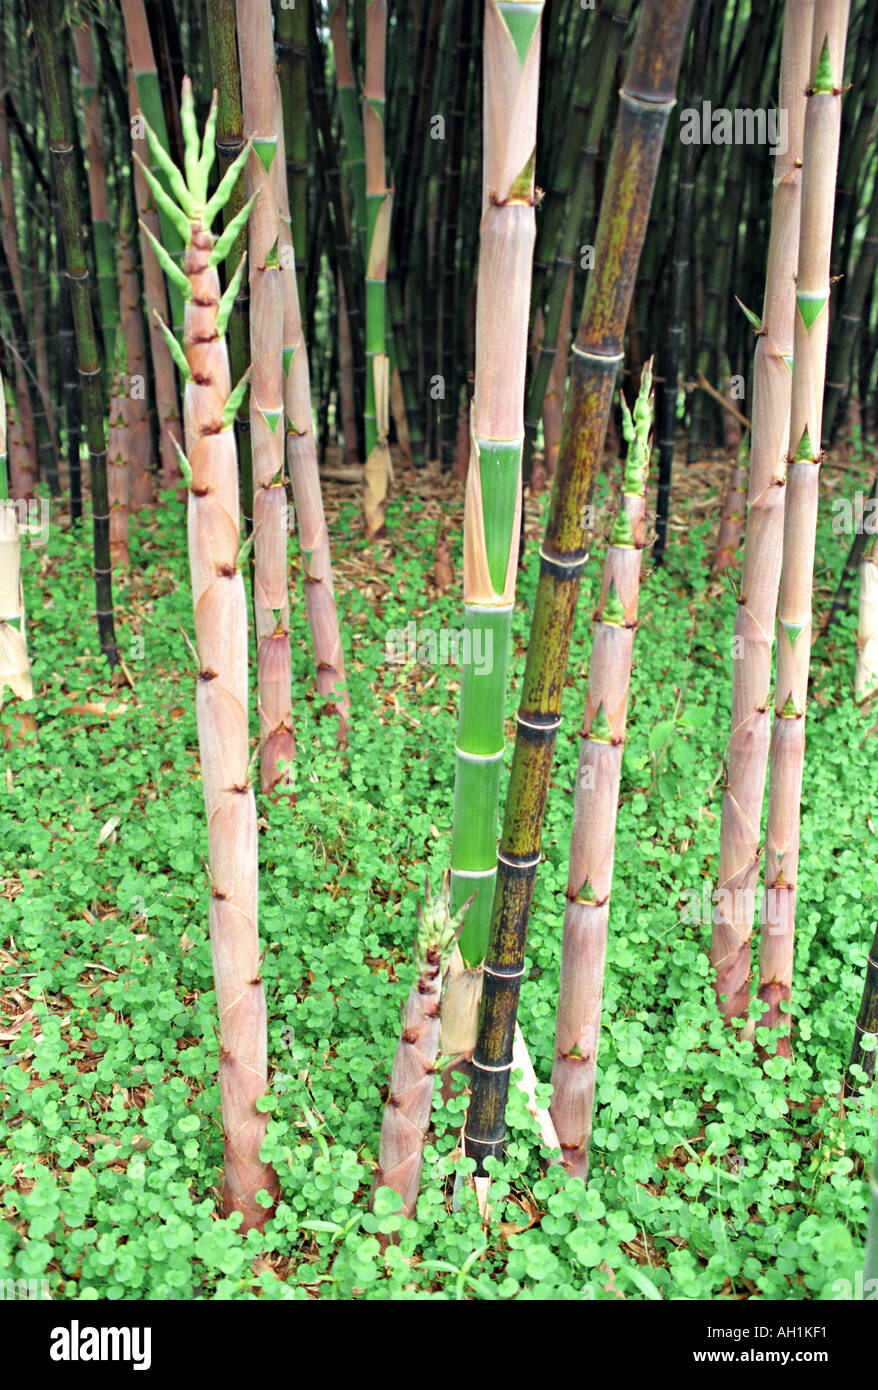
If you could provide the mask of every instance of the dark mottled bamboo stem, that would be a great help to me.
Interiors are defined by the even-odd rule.
[[[868,1038],[878,1045],[878,928],[875,933],[867,959],[865,979],[860,1007],[855,1025],[855,1032],[848,1064],[843,1081],[843,1095],[848,1096],[859,1095],[860,1084],[853,1075],[852,1069],[856,1065],[862,1068],[871,1083],[875,1076],[876,1053],[874,1047],[867,1052],[863,1047],[863,1040]]]

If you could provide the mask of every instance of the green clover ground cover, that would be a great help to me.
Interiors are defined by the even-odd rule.
[[[207,930],[206,839],[198,768],[183,511],[171,498],[134,535],[131,581],[117,586],[120,646],[136,686],[111,693],[97,650],[81,541],[53,526],[47,550],[28,553],[25,572],[40,740],[7,753],[0,947],[4,1052],[0,1059],[0,1267],[4,1277],[47,1279],[53,1298],[829,1298],[861,1268],[872,1119],[864,1103],[837,1104],[875,915],[876,869],[870,715],[852,704],[853,611],[826,650],[818,646],[809,716],[794,996],[795,1060],[756,1065],[752,1044],[731,1041],[716,1018],[708,965],[709,912],[695,921],[691,901],[716,874],[734,594],[707,585],[712,525],[698,520],[644,585],[620,809],[591,1171],[587,1189],[555,1167],[542,1174],[534,1122],[513,1090],[506,1155],[493,1174],[491,1228],[484,1233],[470,1188],[452,1200],[465,1098],[437,1106],[416,1220],[401,1223],[390,1200],[366,1211],[401,1004],[409,987],[415,910],[426,870],[435,883],[448,862],[458,671],[385,663],[385,633],[414,619],[434,629],[462,626],[459,588],[425,599],[437,516],[414,495],[393,502],[385,555],[362,544],[354,506],[345,500],[336,548],[354,719],[346,761],[335,752],[332,722],[317,716],[302,600],[295,602],[296,806],[261,804],[260,926],[269,1014],[270,1124],[264,1152],[280,1173],[281,1201],[263,1236],[215,1216],[221,1161],[215,1005]],[[567,856],[598,554],[583,590],[530,932],[520,1019],[539,1076],[550,1076]],[[533,546],[520,580],[508,714],[514,713],[536,575]],[[824,606],[850,539],[832,532],[825,507],[818,547],[819,606]],[[863,462],[829,481],[851,495],[866,476]],[[460,575],[460,502],[455,499],[452,532]]]

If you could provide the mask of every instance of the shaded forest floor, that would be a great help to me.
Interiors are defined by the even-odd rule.
[[[295,806],[260,800],[260,924],[269,1015],[270,1121],[265,1153],[280,1173],[282,1200],[263,1237],[215,1216],[221,1168],[215,1001],[207,929],[206,837],[198,767],[184,508],[174,497],[133,523],[131,574],[116,585],[119,645],[133,684],[110,680],[97,649],[85,535],[52,524],[47,546],[27,551],[24,574],[39,742],[10,744],[3,758],[3,873],[0,885],[0,1202],[0,1274],[46,1281],[53,1298],[838,1298],[861,1266],[873,1119],[864,1103],[838,1104],[877,909],[874,754],[878,709],[853,705],[855,603],[828,643],[815,646],[804,790],[792,1062],[757,1064],[751,1044],[732,1042],[716,1019],[707,957],[728,720],[734,590],[708,576],[727,465],[677,463],[667,565],[644,578],[621,794],[591,1173],[587,1189],[556,1168],[542,1173],[534,1123],[513,1091],[507,1152],[492,1185],[493,1224],[483,1232],[471,1189],[452,1199],[465,1097],[436,1106],[418,1212],[383,1255],[378,1235],[400,1226],[396,1216],[366,1210],[424,872],[436,883],[449,859],[459,670],[386,661],[386,634],[411,622],[433,631],[461,628],[462,489],[454,479],[399,471],[385,542],[363,542],[353,488],[326,487],[353,712],[349,753],[336,752],[333,725],[316,704],[298,556],[293,546],[294,700],[298,746]],[[529,937],[520,1019],[539,1078],[549,1079],[578,737],[602,547],[595,547],[581,598]],[[851,538],[832,531],[830,499],[868,492],[871,459],[837,450],[825,466],[814,606],[826,609]],[[507,708],[511,738],[535,585],[543,500],[529,505]],[[438,586],[432,573],[437,524],[446,515],[455,579]]]

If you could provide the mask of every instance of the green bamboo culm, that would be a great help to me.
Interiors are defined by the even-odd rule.
[[[114,624],[109,538],[109,512],[107,488],[107,449],[101,381],[101,363],[92,312],[89,273],[84,249],[85,241],[78,199],[74,149],[71,137],[72,117],[62,77],[61,63],[64,57],[58,35],[65,36],[67,31],[51,0],[29,0],[46,108],[50,151],[55,175],[66,260],[66,272],[73,311],[78,366],[88,447],[93,525],[96,614],[101,651],[112,668],[119,663]]]
[[[386,285],[393,192],[387,186],[385,163],[385,78],[387,15],[387,0],[369,0],[366,9],[366,52],[363,97],[363,133],[365,153],[366,263],[365,272],[366,346],[364,507],[366,530],[371,539],[384,535],[387,498],[392,474],[388,441],[390,364],[386,349]]]
[[[666,126],[671,109],[692,0],[644,0],[624,86],[595,242],[595,257],[574,348],[560,448],[540,566],[497,871],[476,1049],[473,1059],[473,1088],[464,1137],[466,1152],[484,1173],[484,1160],[500,1154],[529,910],[540,852],[541,832],[581,574],[586,561],[592,494],[604,442],[626,324]]]
[[[451,853],[452,913],[475,894],[453,962],[442,1005],[443,1054],[471,1054],[497,865],[497,813],[503,752],[506,679],[520,530],[522,453],[524,438],[523,404],[535,228],[534,174],[542,4],[512,0],[488,0],[485,9],[484,163],[476,315],[476,360],[464,526],[464,636]]]
[[[142,116],[166,149],[169,143],[159,79],[143,0],[120,0],[137,99]],[[157,205],[161,242],[179,268],[182,264],[184,243],[179,231],[169,216],[164,205]],[[182,331],[184,308],[184,299],[177,282],[169,279],[168,284],[169,305],[174,332],[180,338]],[[147,152],[147,166],[165,193],[170,193],[170,187],[164,172]]]
[[[347,23],[347,12],[345,0],[331,0],[328,18],[332,41],[338,99],[346,156],[345,163],[350,186],[353,192],[354,213],[359,237],[365,241],[367,224],[366,201],[366,159],[363,127],[357,92],[355,73],[351,57]]]
[[[857,1095],[860,1091],[860,1085],[854,1076],[853,1069],[855,1065],[861,1067],[871,1082],[875,1079],[876,1046],[878,1046],[878,927],[875,933],[867,959],[865,979],[861,1002],[856,1022],[851,1052],[843,1083],[844,1096]],[[871,1043],[868,1051],[864,1046],[864,1042]]]

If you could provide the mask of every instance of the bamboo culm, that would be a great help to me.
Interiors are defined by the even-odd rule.
[[[485,1159],[499,1154],[502,1144],[518,998],[524,965],[527,922],[540,850],[540,839],[580,580],[587,553],[592,492],[603,448],[616,376],[622,357],[622,342],[668,116],[674,104],[674,91],[692,0],[644,0],[623,90],[595,243],[595,261],[576,338],[562,436],[540,566],[499,856],[476,1050],[473,1059],[473,1090],[465,1129],[465,1148],[483,1172]]]
[[[247,380],[231,389],[226,330],[245,265],[243,261],[221,297],[218,270],[251,210],[249,201],[217,239],[209,229],[229,196],[250,150],[247,145],[227,170],[211,199],[207,197],[208,176],[215,159],[216,100],[212,104],[201,143],[197,137],[191,84],[184,80],[181,114],[186,143],[185,180],[147,124],[146,131],[153,159],[161,165],[173,191],[173,200],[145,168],[151,191],[185,242],[183,270],[157,241],[153,247],[165,273],[174,278],[184,306],[183,348],[166,325],[163,329],[184,381],[184,426],[187,455],[180,454],[180,467],[188,489],[188,539],[198,665],[196,712],[207,822],[211,886],[210,933],[220,1027],[219,1078],[225,1149],[224,1211],[242,1213],[242,1229],[263,1228],[277,1196],[277,1175],[259,1157],[268,1117],[256,1107],[267,1088],[267,1022],[257,923],[257,837],[255,797],[249,780],[247,622],[242,562],[238,473],[233,423]]]
[[[732,676],[731,719],[727,781],[723,799],[717,903],[712,930],[711,954],[718,1006],[727,1024],[736,1018],[748,1020],[751,964],[750,946],[760,859],[760,831],[771,727],[770,708],[771,659],[784,530],[784,485],[791,395],[796,256],[799,237],[805,102],[814,0],[787,0],[783,29],[779,105],[789,111],[788,150],[777,158],[763,313],[756,321],[757,337],[753,369],[748,506],[740,597],[735,619]]]
[[[521,507],[521,469],[524,434],[523,405],[533,249],[535,242],[534,173],[542,5],[488,0],[485,11],[484,162],[476,319],[476,362],[464,523],[464,624],[472,646],[462,674],[456,756],[451,862],[452,910],[475,893],[443,1001],[443,1051],[449,1054],[473,1050],[481,963],[485,957],[497,860],[496,823],[503,750],[507,663],[516,580]]]
[[[800,835],[800,813],[805,744],[805,717],[812,630],[812,595],[822,431],[822,413],[829,317],[830,257],[849,0],[816,0],[805,124],[789,440],[789,461],[784,501],[783,546],[779,594],[774,718],[771,741],[765,875],[759,958],[759,997],[764,1007],[760,1025],[776,1029],[789,1024]],[[777,1055],[792,1055],[788,1027],[777,1036]]]
[[[610,535],[597,611],[575,793],[556,1029],[551,1112],[567,1169],[584,1178],[587,1174],[594,1099],[604,971],[613,871],[615,833],[644,542],[645,498],[653,415],[651,359],[644,367],[640,390],[632,413],[623,399],[623,430],[628,446],[620,507]]]

